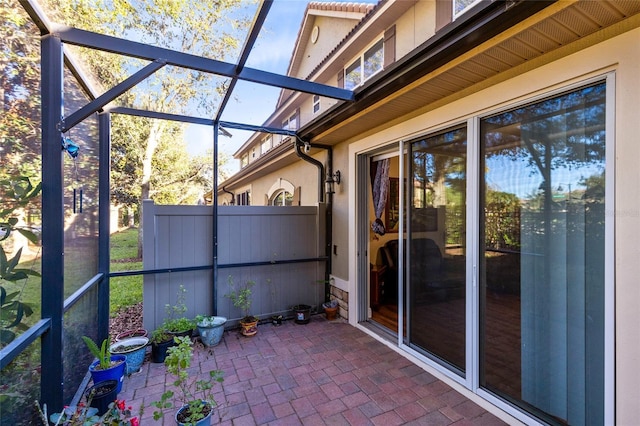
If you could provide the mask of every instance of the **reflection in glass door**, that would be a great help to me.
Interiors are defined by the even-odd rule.
[[[404,248],[408,270],[405,276],[405,290],[408,324],[408,339],[411,346],[462,375],[465,369],[465,317],[466,221],[465,217],[467,176],[466,169],[467,132],[465,126],[409,142],[408,161],[408,212],[406,224],[406,240]]]
[[[605,138],[605,84],[601,83],[481,120],[480,289],[480,382],[481,387],[537,415],[545,421],[554,424],[604,424],[604,310]]]

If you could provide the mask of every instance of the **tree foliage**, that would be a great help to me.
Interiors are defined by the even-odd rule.
[[[196,55],[225,60],[239,49],[239,34],[251,21],[241,12],[249,3],[238,0],[211,0],[201,1],[171,0],[81,0],[59,3],[52,0],[47,2],[54,19],[72,26]],[[183,141],[184,125],[159,120],[143,119],[126,116],[113,118],[112,137],[113,162],[112,185],[112,201],[118,204],[137,205],[140,212],[142,199],[152,199],[160,203],[193,203],[211,187],[212,169],[203,156],[191,158]],[[146,110],[185,115],[211,117],[226,85],[226,80],[196,71],[166,66],[116,100],[118,104]],[[74,49],[103,90],[109,89],[146,64],[142,60],[86,49]],[[141,253],[142,238],[140,234],[139,248]]]

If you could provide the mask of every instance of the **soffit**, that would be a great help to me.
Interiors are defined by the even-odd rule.
[[[389,95],[375,103],[363,107],[362,101],[345,107],[356,113],[341,116],[341,105],[334,109],[337,119],[325,129],[313,127],[312,123],[299,132],[305,139],[312,136],[312,141],[330,145],[349,140],[357,136],[376,133],[381,127],[387,127],[395,121],[404,120],[423,113],[457,96],[483,88],[483,84],[495,84],[495,79],[518,67],[606,28],[612,26],[633,15],[640,13],[640,0],[597,2],[593,1],[567,2],[557,2],[527,19],[519,25],[508,30],[436,69],[415,81],[409,81],[399,87]],[[311,130],[305,134],[305,129]]]

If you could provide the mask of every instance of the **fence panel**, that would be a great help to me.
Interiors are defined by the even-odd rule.
[[[308,304],[315,308],[324,301],[324,262],[316,260],[324,254],[324,205],[318,207],[218,206],[218,271],[214,289],[214,275],[212,270],[150,274],[144,276],[144,327],[151,331],[160,325],[166,316],[165,305],[174,305],[181,286],[185,288],[187,316],[192,317],[198,314],[212,314],[216,307],[218,315],[226,316],[232,324],[243,315],[227,298],[230,280],[238,284],[248,281],[254,281],[252,314],[264,318],[277,314],[287,314],[294,304]],[[157,206],[151,201],[144,201],[144,252],[143,265],[145,270],[213,265],[213,206]]]

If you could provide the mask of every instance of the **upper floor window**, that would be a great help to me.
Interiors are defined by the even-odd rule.
[[[251,158],[254,159],[257,157],[257,148],[255,147],[254,146],[251,150]]]
[[[298,128],[298,113],[296,110],[296,112],[292,114],[289,118],[283,121],[282,127],[283,129],[292,130],[297,130]]]
[[[453,12],[454,18],[458,17],[459,16],[467,11],[476,4],[480,2],[480,0],[454,0],[453,3]]]
[[[364,53],[345,69],[344,88],[351,90],[362,84],[373,75],[382,70],[384,63],[384,41],[381,39],[368,49]]]
[[[272,135],[269,135],[262,139],[261,148],[261,154],[263,154],[270,150],[272,147]]]
[[[318,95],[314,95],[313,98],[313,112],[314,114],[320,111],[320,96]]]
[[[249,161],[249,159],[248,154],[244,154],[241,158],[241,167],[244,167],[248,165]]]

